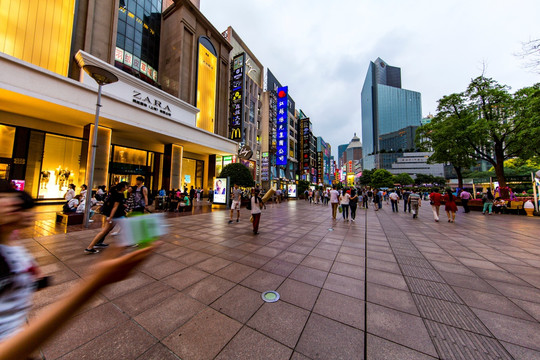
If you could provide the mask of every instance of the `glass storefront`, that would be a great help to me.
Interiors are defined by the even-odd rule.
[[[16,128],[10,126],[0,125],[0,179],[9,179],[10,167],[12,162],[14,142],[15,140],[15,134]]]
[[[131,185],[135,185],[137,176],[143,176],[145,179],[145,186],[152,190],[154,188],[154,180],[160,181],[160,179],[154,179],[154,172],[155,157],[163,155],[143,150],[114,145],[112,153],[112,160],[109,167],[110,179],[109,184],[109,188],[121,182],[126,182]]]
[[[204,165],[204,161],[186,158],[183,158],[182,171],[182,188],[186,187],[190,189],[192,185],[195,188],[202,188],[203,186]]]

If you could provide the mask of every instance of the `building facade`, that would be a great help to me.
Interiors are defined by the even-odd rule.
[[[81,185],[86,183],[90,165],[88,159],[96,107],[97,83],[83,70],[87,65],[97,66],[115,75],[119,79],[115,83],[103,86],[93,183],[109,187],[120,181],[135,182],[135,177],[142,175],[151,191],[189,186],[208,188],[216,174],[216,157],[237,154],[237,143],[228,139],[228,77],[230,45],[190,1],[177,0],[170,4],[155,0],[123,1],[56,0],[35,2],[25,5],[21,1],[7,0],[8,12],[1,12],[0,22],[12,24],[19,30],[0,33],[0,63],[6,74],[0,80],[0,140],[1,147],[0,176],[7,179],[24,181],[25,189],[35,198],[41,200],[62,199],[69,184]],[[51,17],[40,16],[47,12]]]
[[[401,154],[391,166],[389,170],[394,175],[405,173],[415,176],[418,174],[430,175],[440,177],[444,177],[445,173],[444,164],[428,164],[427,161],[432,152],[406,152]]]
[[[332,182],[331,177],[332,173],[331,166],[331,161],[333,161],[331,154],[331,145],[325,141],[319,136],[317,139],[317,144],[318,164],[317,171],[319,178],[319,183],[329,186]]]
[[[379,155],[382,151],[389,151],[391,148],[385,148],[381,142],[381,137],[411,126],[421,126],[421,93],[401,88],[401,68],[390,66],[379,57],[375,62],[370,62],[361,95],[362,111],[362,117],[363,169],[383,168]]]

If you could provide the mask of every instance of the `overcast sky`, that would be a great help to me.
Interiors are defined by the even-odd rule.
[[[270,69],[283,85],[288,85],[290,94],[297,104],[312,120],[315,136],[321,136],[332,145],[332,154],[337,156],[337,145],[349,142],[355,131],[361,138],[361,117],[360,94],[369,63],[380,57],[389,64],[402,68],[402,87],[422,93],[422,116],[435,113],[438,99],[448,94],[465,90],[471,79],[480,75],[485,63],[487,76],[512,87],[513,91],[540,82],[540,75],[525,68],[523,60],[515,56],[521,49],[521,42],[540,37],[540,0],[456,0],[448,1],[426,0],[341,0],[337,1],[309,0],[201,0],[201,10],[218,30],[224,31],[230,24],[265,67]]]

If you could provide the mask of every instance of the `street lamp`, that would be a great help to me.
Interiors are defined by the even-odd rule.
[[[102,86],[113,83],[118,81],[117,76],[102,68],[90,65],[83,66],[84,71],[98,83],[98,93],[94,126],[92,144],[89,162],[89,170],[87,170],[87,188],[84,218],[84,227],[89,228],[91,203],[93,184],[93,180],[97,143],[99,115],[101,104],[101,98]]]

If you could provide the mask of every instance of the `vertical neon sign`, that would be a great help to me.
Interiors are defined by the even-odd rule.
[[[276,165],[281,166],[287,166],[288,138],[288,87],[280,87],[277,91],[277,135],[276,158]]]

